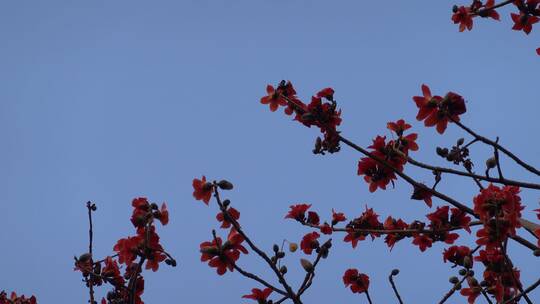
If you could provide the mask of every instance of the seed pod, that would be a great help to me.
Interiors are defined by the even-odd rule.
[[[301,258],[303,259],[300,259],[301,266],[303,267],[305,271],[310,273],[311,272],[313,271],[313,265],[309,260],[305,259]]]
[[[495,167],[496,165],[496,159],[493,157],[492,157],[486,160],[486,167],[489,169],[491,169]]]
[[[232,190],[233,188],[233,184],[226,180],[222,180],[217,183],[218,187],[224,190]]]
[[[82,263],[89,261],[92,257],[93,256],[89,253],[85,253],[81,255],[78,259],[79,262],[84,262]]]

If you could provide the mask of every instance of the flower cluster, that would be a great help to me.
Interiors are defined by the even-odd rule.
[[[460,6],[454,5],[453,10],[452,20],[455,24],[459,24],[459,31],[462,32],[466,29],[471,31],[473,27],[473,21],[474,17],[491,18],[495,20],[500,20],[499,14],[496,10],[498,7],[509,4],[513,4],[517,8],[517,12],[509,14],[514,23],[512,29],[512,30],[521,31],[528,35],[532,30],[533,25],[540,21],[540,1],[534,0],[522,0],[506,1],[496,5],[494,0],[486,0],[485,3],[480,0],[473,0],[470,6]],[[540,54],[540,47],[536,51],[539,56]]]
[[[235,227],[239,227],[238,220],[240,217],[240,212],[234,208],[229,206],[230,201],[226,200],[222,203],[218,200],[220,207],[220,212],[216,216],[217,221],[221,223],[221,228],[230,229],[227,239],[225,242],[213,232],[213,240],[204,242],[200,244],[201,262],[207,262],[210,267],[215,268],[219,275],[225,274],[227,270],[234,271],[235,262],[239,259],[241,253],[248,254],[247,250],[242,244],[245,239],[242,234],[237,231]],[[207,182],[204,175],[201,180],[195,178],[192,183],[194,191],[193,195],[196,200],[202,200],[207,206],[214,190],[217,197],[217,189],[230,190],[234,187],[229,181],[223,180],[216,182]],[[272,107],[273,102],[279,102],[270,98],[268,101]]]
[[[485,270],[483,275],[485,290],[495,298],[498,303],[508,300],[517,294],[522,285],[519,280],[520,274],[519,270],[512,268],[509,264],[506,256],[502,248],[488,248],[485,250],[480,250],[479,255],[473,259],[482,263],[485,265]]]
[[[474,198],[474,212],[479,215],[484,227],[477,232],[477,244],[481,245],[485,245],[487,249],[498,247],[510,236],[514,236],[517,228],[522,227],[519,220],[521,217],[521,211],[524,207],[521,204],[521,199],[518,194],[520,190],[515,186],[505,186],[501,188],[492,184],[486,188],[480,191],[482,192]]]
[[[412,126],[401,119],[395,122],[387,122],[387,128],[396,134],[397,138],[386,142],[386,136],[378,136],[373,140],[373,144],[368,147],[371,151],[371,156],[362,158],[358,164],[357,175],[364,176],[364,180],[369,184],[369,191],[374,192],[378,188],[385,190],[387,185],[397,179],[394,170],[402,172],[404,166],[407,161],[407,156],[410,151],[415,151],[419,148],[416,142],[418,136],[415,132],[404,136],[404,131],[409,130]],[[387,163],[386,165],[374,159],[375,157]]]
[[[220,237],[216,237],[211,241],[204,242],[200,244],[201,260],[203,262],[207,262],[210,267],[216,268],[216,270],[219,275],[223,275],[227,270],[234,271],[235,262],[239,259],[241,253],[247,254],[248,252],[246,248],[241,244],[244,240],[243,236],[238,233],[234,228],[231,228],[226,242],[223,243],[222,239]]]
[[[460,122],[460,115],[466,112],[465,102],[463,97],[453,92],[448,92],[444,97],[438,96],[433,96],[428,85],[421,85],[423,96],[414,96],[413,99],[419,110],[416,118],[420,121],[424,120],[424,124],[428,127],[435,126],[438,133],[443,134],[447,127],[449,121],[452,122]]]
[[[281,106],[285,106],[285,113],[288,115],[296,114],[294,120],[298,121],[308,127],[314,126],[318,127],[323,134],[323,138],[318,137],[313,152],[317,154],[324,154],[326,152],[333,153],[339,151],[339,142],[340,138],[337,128],[341,123],[341,110],[336,109],[337,104],[334,98],[334,90],[331,88],[326,88],[321,90],[311,98],[311,102],[307,104],[303,102],[296,96],[296,92],[290,81],[281,81],[277,88],[270,85],[267,86],[267,95],[261,98],[261,103],[270,105],[270,111],[275,111]]]
[[[11,292],[10,296],[8,297],[7,293],[5,291],[1,291],[0,294],[0,304],[36,304],[37,302],[36,298],[32,295],[31,297],[27,298],[23,295],[19,296],[14,292]]]
[[[491,18],[495,20],[500,20],[500,17],[497,11],[493,8],[494,4],[494,0],[487,0],[485,4],[478,0],[473,0],[473,3],[469,6],[454,6],[453,9],[452,21],[456,24],[459,24],[459,31],[462,32],[466,29],[470,31],[473,26],[473,18],[479,16],[485,18]]]
[[[162,261],[171,266],[176,266],[176,261],[166,253],[160,242],[160,238],[156,231],[155,220],[159,221],[164,227],[169,221],[169,213],[165,202],[159,207],[156,203],[151,203],[143,197],[133,199],[132,203],[133,211],[131,218],[131,222],[136,229],[136,234],[118,240],[113,249],[117,253],[115,258],[109,256],[100,261],[94,261],[91,253],[86,253],[77,258],[75,262],[75,270],[81,271],[88,287],[93,286],[100,286],[104,283],[110,284],[114,289],[108,293],[106,298],[102,299],[101,303],[121,303],[133,299],[133,303],[143,304],[141,297],[144,291],[144,279],[141,272],[144,263],[146,269],[150,269],[155,272],[159,269],[159,265]],[[119,264],[126,266],[122,276]]]

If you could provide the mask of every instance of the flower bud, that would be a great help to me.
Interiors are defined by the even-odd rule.
[[[463,260],[463,266],[466,268],[471,268],[472,266],[472,261],[470,256],[465,256]]]
[[[461,276],[465,276],[467,274],[467,270],[465,269],[461,269],[460,268],[459,273]]]
[[[93,256],[89,253],[85,253],[81,255],[78,259],[79,262],[84,262],[82,263],[89,261],[92,257]]]
[[[286,266],[281,266],[280,270],[281,274],[286,274],[288,270]]]
[[[226,209],[230,204],[231,203],[229,199],[225,199],[223,202],[223,205]]]
[[[493,157],[492,157],[486,160],[486,167],[489,169],[494,168],[496,165],[496,159]]]
[[[224,190],[232,190],[233,188],[233,184],[226,180],[222,180],[217,183],[218,187]]]
[[[392,276],[395,276],[399,274],[399,269],[393,269],[391,273]]]
[[[449,278],[449,282],[453,284],[457,284],[459,281],[459,279],[455,276],[453,276]]]
[[[312,272],[314,268],[313,269],[313,265],[309,260],[305,259],[301,258],[303,259],[300,259],[301,266],[303,267],[306,272]]]
[[[534,256],[539,257],[540,257],[540,249],[537,249],[533,252]]]
[[[457,141],[456,145],[457,143],[457,147],[458,146],[462,145],[464,142],[464,138],[459,138]]]
[[[286,252],[280,251],[276,253],[277,258],[280,259],[285,257],[285,253]]]

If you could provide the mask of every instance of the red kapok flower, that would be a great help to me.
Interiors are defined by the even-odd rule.
[[[206,177],[203,175],[201,180],[197,179],[193,179],[193,186],[194,190],[193,195],[194,196],[196,200],[201,200],[206,204],[208,205],[211,197],[213,188],[212,184],[206,181]]]
[[[216,219],[220,222],[222,222],[221,228],[227,228],[231,227],[231,222],[228,221],[225,217],[223,212],[221,212],[216,215]],[[235,220],[238,220],[240,216],[240,212],[238,211],[234,208],[231,207],[227,209],[227,211],[230,217]]]
[[[358,168],[357,175],[364,175],[364,179],[369,185],[369,191],[372,192],[376,191],[378,187],[385,190],[387,185],[393,180],[397,179],[393,171],[390,169],[380,164],[372,158],[366,157],[360,160],[358,164]]]
[[[272,292],[272,288],[266,288],[262,290],[257,288],[253,288],[251,294],[242,296],[242,298],[252,299],[258,301],[258,303],[267,303],[267,299]]]
[[[345,271],[343,276],[343,280],[345,287],[349,287],[353,293],[362,293],[367,291],[369,287],[369,282],[370,284],[369,277],[365,274],[359,273],[357,269],[349,269]]]
[[[160,210],[157,214],[156,218],[160,221],[163,226],[167,225],[169,221],[169,214],[166,203],[163,203]]]
[[[311,204],[299,204],[295,205],[291,205],[290,207],[291,210],[290,210],[285,217],[286,219],[289,218],[294,219],[301,222],[305,221],[305,214],[307,210],[311,207]]]
[[[514,26],[511,29],[519,31],[523,30],[526,34],[529,34],[532,30],[532,25],[540,21],[540,18],[536,16],[531,15],[520,12],[520,14],[511,13],[511,17],[514,22]]]
[[[436,126],[437,133],[443,134],[447,127],[449,120],[456,121],[460,121],[459,115],[460,115],[466,112],[466,108],[465,103],[463,97],[453,92],[449,92],[438,104],[438,110],[431,113],[424,122],[425,126]]]
[[[266,90],[266,91],[268,95],[261,98],[261,101],[260,99],[261,104],[269,104],[270,109],[273,113],[274,112],[278,109],[279,106],[285,106],[287,105],[287,101],[282,97],[278,91],[276,91],[272,85],[267,85]]]
[[[469,247],[465,246],[452,246],[444,250],[443,257],[444,262],[450,261],[456,265],[465,266],[468,268],[472,268],[473,262],[471,255],[471,251]],[[467,258],[467,265],[465,265],[465,261]]]
[[[393,122],[389,122],[387,123],[387,127],[388,129],[393,131],[396,132],[397,135],[400,136],[402,135],[404,131],[411,128],[411,125],[407,123],[402,119],[397,120],[399,121]]]
[[[344,213],[339,212],[335,212],[333,208],[332,211],[332,226],[335,225],[340,222],[346,221],[346,217],[345,217]]]
[[[351,242],[352,248],[356,248],[357,245],[359,241],[365,240],[365,234],[363,233],[358,232],[353,229],[348,229],[347,232],[347,234],[344,239],[345,242]]]
[[[305,235],[302,240],[300,244],[300,248],[302,249],[304,253],[310,255],[315,248],[316,250],[319,246],[319,243],[317,239],[321,236],[316,232],[313,232]]]
[[[331,88],[324,88],[315,95],[320,98],[324,98],[330,101],[333,101],[334,90]]]
[[[433,111],[436,111],[438,104],[443,98],[439,96],[432,96],[430,89],[426,84],[422,84],[421,88],[422,90],[423,96],[414,96],[413,99],[419,109],[419,111],[416,117],[417,121],[421,121],[428,117]]]
[[[540,48],[537,48],[536,51],[537,54],[540,55]]]
[[[433,240],[428,236],[424,234],[420,234],[416,236],[415,235],[413,242],[413,244],[417,245],[422,252],[424,252],[428,247],[429,249],[432,245]]]
[[[327,223],[325,222],[320,228],[321,233],[329,235],[330,233],[331,235],[333,231],[331,226]]]
[[[471,14],[470,13],[470,9],[464,6],[461,6],[454,9],[454,13],[452,16],[452,21],[456,24],[460,23],[459,30],[462,33],[465,29],[470,30],[471,30],[473,26],[473,18]]]
[[[413,192],[412,196],[411,194],[411,199],[418,200],[423,200],[431,209],[432,205],[432,192],[425,185],[421,184],[420,186],[415,186]]]

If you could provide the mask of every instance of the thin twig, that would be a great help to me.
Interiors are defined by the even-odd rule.
[[[397,289],[393,279],[394,275],[393,272],[395,271],[392,271],[388,277],[389,281],[390,281],[392,288],[400,304],[403,304],[403,302],[399,293]]]
[[[92,261],[93,261],[93,233],[92,212],[92,202],[88,201],[86,205],[88,211],[89,227],[89,247],[90,261]],[[96,303],[94,295],[93,282],[93,276],[89,274],[89,278],[86,279],[86,282],[89,288],[89,290],[90,304],[94,304]],[[94,263],[92,262],[91,265],[92,269]]]
[[[476,133],[472,130],[464,125],[460,122],[450,118],[453,122],[464,130],[471,135],[481,141],[496,148],[505,154],[512,159],[517,163],[527,170],[535,174],[540,176],[540,171],[534,167],[526,163],[519,158],[511,152],[497,143],[491,140]]]
[[[269,288],[278,293],[287,297],[288,299],[287,293],[284,291],[276,287],[262,279],[256,275],[246,271],[241,268],[237,265],[235,263],[234,268],[236,270],[244,276],[254,280]]]
[[[454,285],[444,296],[439,303],[440,304],[442,304],[446,302],[458,289],[458,287],[462,285],[462,284],[469,275],[468,273],[458,282],[460,283],[454,284]]]
[[[538,280],[526,289],[519,294],[518,294],[505,302],[504,304],[512,303],[533,290],[539,286],[540,286],[540,279],[538,279]]]

